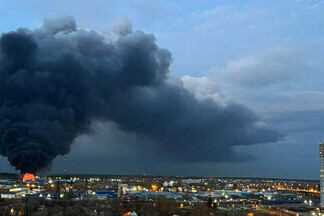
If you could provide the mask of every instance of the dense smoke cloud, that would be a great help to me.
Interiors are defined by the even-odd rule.
[[[119,37],[115,40],[109,40],[96,32],[78,29],[73,18],[65,17],[54,20],[47,19],[39,30],[22,29],[1,35],[0,48],[0,153],[7,158],[14,167],[22,172],[36,172],[47,167],[57,155],[67,154],[73,141],[78,135],[87,133],[92,121],[114,121],[121,130],[138,134],[147,137],[155,147],[156,152],[151,152],[164,160],[185,162],[192,161],[231,161],[237,159],[230,150],[232,146],[277,141],[280,136],[258,120],[257,116],[251,111],[237,104],[229,103],[225,106],[207,98],[198,101],[193,93],[184,88],[183,85],[170,82],[168,76],[172,59],[170,52],[157,46],[153,35],[124,28],[131,25],[124,25]]]

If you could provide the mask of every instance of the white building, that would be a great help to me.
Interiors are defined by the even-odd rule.
[[[190,184],[197,184],[201,183],[201,179],[183,179],[182,178],[181,183]]]
[[[16,188],[8,188],[8,190],[4,191],[1,192],[1,196],[0,197],[5,199],[9,199],[18,198],[22,197],[28,193],[29,189],[25,188],[18,188],[14,187]]]
[[[173,187],[174,183],[173,181],[167,182],[166,180],[163,184],[163,187]]]
[[[321,191],[320,200],[320,206],[323,210],[324,208],[324,143],[319,143],[319,150],[320,156],[319,154],[320,162],[320,193]]]
[[[123,197],[121,196],[125,195],[127,190],[126,190],[128,186],[128,184],[123,184],[119,183],[118,186],[118,191],[117,196],[119,197]]]

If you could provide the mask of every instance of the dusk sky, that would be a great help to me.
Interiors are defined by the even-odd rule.
[[[221,107],[234,103],[240,106],[237,111],[246,115],[245,108],[254,112],[258,118],[255,122],[258,128],[270,129],[279,134],[276,138],[260,139],[267,142],[254,144],[236,144],[226,148],[221,144],[211,150],[216,153],[203,151],[199,158],[186,154],[185,144],[173,150],[182,152],[177,160],[177,154],[172,152],[173,144],[165,144],[166,150],[155,149],[155,142],[131,129],[123,130],[124,125],[112,120],[92,122],[90,132],[78,136],[73,142],[71,151],[66,157],[58,156],[46,173],[62,173],[66,165],[68,173],[124,174],[177,175],[235,177],[260,177],[314,179],[319,179],[319,160],[318,143],[324,140],[324,60],[324,0],[251,1],[245,0],[203,1],[179,0],[151,1],[147,0],[127,1],[94,0],[90,1],[64,0],[32,0],[28,1],[6,0],[0,2],[0,33],[7,33],[23,26],[31,30],[40,28],[46,18],[53,19],[63,16],[69,16],[75,19],[78,29],[93,30],[112,39],[114,30],[126,26],[155,36],[157,45],[170,51],[173,61],[167,83],[177,83],[194,95],[197,101],[212,100]],[[0,156],[0,172],[16,172],[5,157]],[[154,156],[152,148],[160,152],[162,160]],[[200,151],[200,142],[195,146],[190,145],[191,150]],[[276,142],[267,141],[279,138]],[[210,159],[201,160],[204,156]]]

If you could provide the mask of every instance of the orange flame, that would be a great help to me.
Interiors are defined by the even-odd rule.
[[[28,181],[35,181],[35,177],[34,174],[30,173],[26,173],[23,178],[23,182]]]

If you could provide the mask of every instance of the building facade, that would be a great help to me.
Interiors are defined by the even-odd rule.
[[[320,205],[323,210],[324,208],[324,143],[319,143],[320,165],[320,190],[321,194],[320,195]]]

